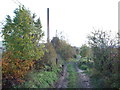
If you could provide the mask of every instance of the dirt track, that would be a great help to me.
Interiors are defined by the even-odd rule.
[[[88,76],[84,73],[83,74],[83,70],[80,70],[77,66],[76,64],[76,71],[78,74],[78,78],[79,76],[78,81],[75,81],[79,84],[76,86],[79,86],[75,88],[92,88],[91,84],[90,86],[90,81]],[[58,81],[55,86],[55,88],[67,88],[68,86],[68,84],[69,80],[68,82],[67,78],[69,74],[67,71],[67,65],[64,67],[63,74]]]
[[[68,78],[67,68],[67,64],[64,68],[62,75],[58,81],[55,86],[55,88],[67,88],[68,83],[67,76]]]
[[[85,72],[77,67],[76,68],[78,73],[79,79],[79,84],[81,88],[92,88],[92,86],[91,86],[89,77],[84,73],[82,72]]]

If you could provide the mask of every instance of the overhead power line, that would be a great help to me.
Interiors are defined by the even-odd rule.
[[[20,5],[24,5],[22,4],[21,3],[21,2],[17,0],[12,0],[15,4],[19,6]]]

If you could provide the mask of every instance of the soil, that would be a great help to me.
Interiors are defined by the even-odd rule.
[[[89,76],[85,74],[83,70],[82,70],[77,67],[76,67],[79,78],[79,82],[80,88],[92,88],[92,85],[90,83],[90,78],[88,77]]]
[[[67,88],[68,83],[67,76],[68,78],[67,66],[67,64],[64,68],[61,76],[57,83],[56,83],[54,87],[57,88]]]
[[[76,66],[76,71],[78,74],[79,75],[75,77],[78,77],[78,81],[75,81],[79,84],[76,86],[79,86],[75,88],[92,88],[91,84],[90,83],[90,79],[84,72],[84,71],[78,68],[77,63]],[[69,73],[67,71],[67,64],[64,68],[63,73],[59,80],[58,81],[55,85],[54,87],[57,88],[68,88],[68,82],[67,78]]]

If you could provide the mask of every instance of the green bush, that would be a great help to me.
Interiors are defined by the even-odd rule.
[[[80,69],[85,70],[87,70],[88,66],[86,65],[82,65],[81,64]]]
[[[119,35],[119,33],[114,39],[110,38],[113,36],[109,35],[111,34],[103,31],[101,31],[97,30],[99,31],[95,31],[91,33],[92,34],[88,36],[89,42],[90,47],[91,47],[93,55],[92,53],[92,59],[94,62],[93,61],[93,65],[92,69],[93,67],[92,73],[93,77],[95,80],[95,81],[97,80],[99,85],[97,86],[108,88],[108,87],[111,88],[115,87],[118,88],[120,80],[118,74],[119,76],[119,72],[118,68],[120,60],[119,59],[119,52],[118,54],[119,48],[118,49],[119,41],[118,43],[119,37],[118,39]],[[118,76],[113,76],[116,75]]]
[[[49,65],[55,66],[56,64],[57,53],[56,52],[52,44],[53,43],[47,43],[45,46],[46,50],[47,48],[47,52],[45,52],[45,54],[43,58],[42,58],[45,62],[47,64],[51,64]]]
[[[58,37],[54,37],[51,42],[53,45],[57,53],[58,54],[65,60],[67,60],[71,58],[73,58],[73,57],[76,53],[75,49],[68,43],[64,40],[59,39]]]
[[[56,68],[54,68],[53,71],[33,71],[29,73],[26,77],[26,82],[25,82],[20,85],[15,87],[16,88],[48,88],[52,87],[52,86],[58,79],[58,75],[60,71],[60,69]]]
[[[85,44],[81,46],[80,49],[80,53],[81,57],[90,57],[91,53],[91,51],[90,47],[89,47]]]
[[[45,66],[49,66],[50,67],[49,70],[51,68],[52,70],[52,67],[56,66],[56,62],[57,54],[52,44],[50,43],[46,43],[45,45],[44,52],[45,52],[43,57],[38,61],[35,62],[35,66],[34,66],[36,70],[38,70],[42,68],[45,68]]]

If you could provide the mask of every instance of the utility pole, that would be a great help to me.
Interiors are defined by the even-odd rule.
[[[118,3],[118,58],[120,58],[120,0]],[[118,64],[118,66],[119,66],[119,65]]]
[[[56,37],[58,37],[57,33],[57,29],[56,32]]]
[[[49,8],[47,8],[47,43],[49,43]]]

